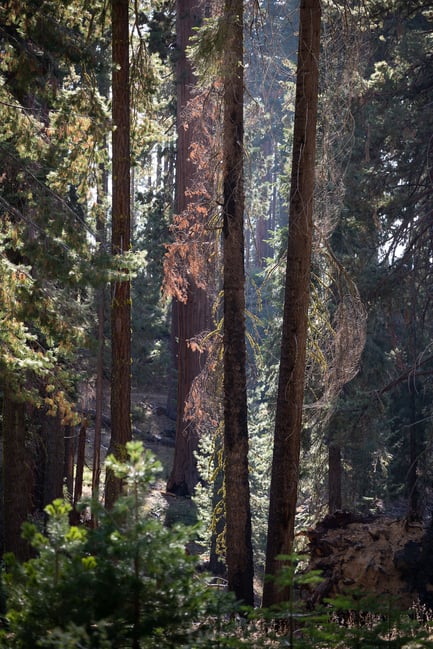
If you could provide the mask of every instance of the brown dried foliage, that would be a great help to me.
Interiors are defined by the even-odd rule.
[[[166,245],[167,250],[164,261],[164,278],[163,291],[166,296],[174,297],[181,302],[186,302],[189,284],[193,281],[198,288],[208,289],[211,285],[211,269],[215,268],[218,246],[218,238],[214,234],[220,230],[218,192],[221,162],[218,144],[220,139],[219,98],[220,91],[218,84],[213,84],[211,88],[194,96],[188,104],[184,113],[183,129],[194,128],[193,143],[190,148],[189,157],[195,168],[194,182],[186,191],[187,207],[180,213],[174,215],[171,229],[173,236],[173,242]]]

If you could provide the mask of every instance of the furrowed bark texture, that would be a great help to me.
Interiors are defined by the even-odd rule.
[[[200,374],[204,361],[200,352],[191,348],[189,341],[202,332],[210,328],[210,310],[209,301],[206,291],[199,287],[191,272],[186,302],[182,303],[175,299],[173,305],[173,316],[176,320],[173,330],[177,339],[176,350],[178,374],[177,389],[176,440],[173,467],[167,485],[167,490],[181,496],[192,495],[199,478],[195,457],[198,441],[195,422],[185,419],[185,408],[194,379]],[[178,56],[176,66],[177,96],[177,144],[176,167],[176,211],[178,215],[188,208],[188,204],[192,199],[187,197],[187,193],[194,185],[196,169],[190,158],[190,150],[194,136],[194,124],[189,124],[186,129],[184,111],[193,95],[195,80],[191,64],[186,56],[186,48],[195,29],[201,23],[202,9],[198,0],[177,0],[176,25]]]
[[[130,250],[130,100],[129,77],[129,35],[128,0],[112,0],[112,59],[113,67],[112,90],[112,115],[114,127],[112,141],[112,255],[119,256]],[[112,354],[111,401],[111,416],[112,426],[109,452],[122,459],[125,454],[125,445],[131,438],[130,406],[131,402],[131,307],[130,282],[115,280],[112,285],[111,324]],[[105,505],[110,508],[121,493],[122,484],[108,471],[105,494]]]
[[[248,464],[248,444],[246,378],[245,313],[244,237],[243,222],[244,203],[243,168],[244,157],[243,140],[243,0],[226,0],[225,11],[228,28],[225,65],[224,92],[223,190],[224,298],[224,423],[226,546],[226,558],[229,589],[235,592],[237,598],[248,604],[253,604],[253,567],[251,533],[251,521]]]
[[[171,473],[167,485],[167,490],[180,496],[193,495],[199,476],[195,456],[198,443],[198,438],[195,422],[185,418],[185,408],[194,379],[200,374],[204,361],[203,355],[190,347],[189,341],[202,332],[210,328],[210,316],[209,301],[206,293],[202,288],[198,288],[193,280],[188,291],[188,300],[185,304],[176,300],[173,306],[173,315],[176,319],[176,329],[178,333],[177,354],[178,375],[175,454]]]
[[[299,470],[300,442],[301,434],[310,281],[312,238],[312,222],[316,142],[316,129],[321,15],[320,0],[301,0],[294,130],[286,279],[279,379],[275,426],[266,558],[266,574],[275,577],[285,562],[278,559],[278,555],[287,555],[292,552],[293,544]],[[281,590],[273,580],[265,580],[262,605],[266,607],[290,599],[289,586]]]

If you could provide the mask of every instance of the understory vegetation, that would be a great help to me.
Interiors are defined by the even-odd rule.
[[[71,505],[59,499],[46,507],[46,522],[24,524],[23,536],[33,549],[33,557],[25,563],[19,563],[11,553],[4,557],[1,587],[0,648],[9,649],[82,649],[127,648],[136,649],[230,647],[313,647],[318,649],[387,647],[412,649],[433,646],[431,614],[419,604],[406,611],[400,610],[391,595],[386,601],[355,591],[329,600],[312,608],[301,594],[322,581],[319,572],[305,572],[305,557],[292,555],[289,565],[276,580],[282,586],[289,584],[292,594],[291,601],[268,609],[252,609],[238,604],[224,586],[224,581],[204,572],[198,557],[188,552],[188,544],[197,534],[196,527],[174,524],[169,528],[149,505],[148,495],[162,467],[151,452],[143,450],[142,442],[130,442],[127,447],[128,459],[123,463],[110,456],[106,462],[125,485],[125,491],[109,513],[99,503],[84,500],[79,507],[84,525],[70,524]]]

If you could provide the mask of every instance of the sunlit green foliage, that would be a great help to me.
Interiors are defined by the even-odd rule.
[[[321,583],[320,574],[304,572],[305,556],[290,556],[286,569],[276,579],[281,586],[290,585],[292,600],[272,610],[243,611],[242,624],[237,617],[238,609],[229,595],[211,585],[208,577],[197,570],[197,560],[186,552],[186,544],[197,531],[177,525],[168,529],[146,501],[146,497],[161,467],[149,451],[144,452],[141,442],[128,443],[128,457],[125,463],[109,456],[108,464],[124,482],[125,491],[109,513],[97,503],[82,503],[82,515],[86,519],[89,505],[98,519],[98,527],[76,526],[69,523],[70,506],[59,499],[46,507],[47,521],[45,531],[27,522],[23,533],[33,546],[35,557],[23,564],[18,563],[12,555],[6,555],[1,590],[0,647],[6,649],[67,648],[98,649],[121,647],[133,649],[239,647],[283,647],[333,649],[337,647],[410,647],[432,647],[427,626],[419,623],[415,609],[412,613],[399,611],[390,598],[386,605],[365,594],[349,593],[312,609],[308,597],[309,589]]]
[[[186,552],[186,545],[192,533],[180,525],[169,529],[146,507],[145,496],[159,469],[159,465],[149,452],[144,453],[140,442],[128,444],[128,459],[123,463],[110,456],[108,463],[118,477],[124,480],[125,492],[109,513],[94,503],[99,523],[98,529],[71,526],[68,519],[70,506],[59,500],[46,508],[48,519],[46,532],[41,532],[33,525],[27,524],[23,532],[31,542],[37,556],[21,566],[11,555],[6,557],[5,585],[7,608],[5,629],[1,632],[0,646],[9,648],[60,647],[70,646],[75,641],[81,647],[130,647],[214,647],[215,616],[231,608],[231,598],[209,587],[206,578],[196,572],[196,560]]]
[[[0,139],[0,156],[3,174],[0,190],[0,209],[2,216],[0,262],[2,300],[0,304],[1,331],[0,376],[7,372],[9,383],[16,386],[17,393],[37,403],[45,397],[43,383],[54,385],[49,397],[57,405],[72,398],[74,378],[70,369],[77,366],[77,350],[86,345],[89,328],[89,284],[92,280],[92,258],[95,253],[93,211],[96,205],[96,194],[104,152],[102,141],[109,128],[106,103],[99,95],[94,75],[97,67],[96,50],[101,31],[93,28],[100,5],[84,8],[78,2],[60,6],[46,2],[42,11],[40,2],[5,2],[0,10],[2,49],[5,53],[1,60],[0,107],[3,127]]]

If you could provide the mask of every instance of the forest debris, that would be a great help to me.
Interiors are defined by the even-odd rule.
[[[379,596],[395,597],[405,607],[410,606],[417,599],[433,609],[433,569],[426,569],[427,559],[432,550],[433,540],[433,530],[428,530],[420,523],[407,525],[406,521],[384,517],[374,517],[362,518],[348,512],[337,512],[321,521],[314,529],[307,530],[309,562],[307,570],[320,570],[324,581],[318,586],[303,594],[312,604],[352,589]]]

